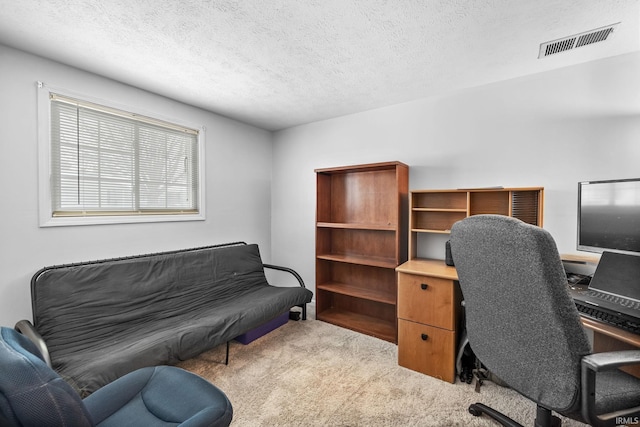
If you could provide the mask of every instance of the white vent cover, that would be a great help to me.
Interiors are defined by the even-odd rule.
[[[543,58],[555,54],[580,47],[607,40],[614,31],[614,30],[620,23],[618,23],[585,32],[560,39],[547,42],[540,45],[539,55],[538,58]]]

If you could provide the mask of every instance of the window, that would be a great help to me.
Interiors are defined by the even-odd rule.
[[[48,188],[44,189],[49,195],[40,201],[47,206],[41,206],[41,225],[66,225],[127,222],[203,219],[201,208],[201,136],[202,131],[71,96],[47,88],[40,101],[47,103],[48,135],[46,165],[40,165],[48,168]]]

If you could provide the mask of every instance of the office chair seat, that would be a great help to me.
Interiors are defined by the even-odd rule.
[[[640,380],[618,370],[599,373],[595,399],[595,412],[601,414],[613,412],[622,408],[632,408],[640,405]]]
[[[640,379],[616,369],[623,365],[640,364],[640,350],[633,350],[593,354],[577,310],[568,290],[564,268],[553,239],[547,231],[514,218],[496,215],[476,215],[457,222],[452,227],[450,240],[451,250],[465,304],[466,330],[471,348],[482,363],[509,386],[536,404],[536,427],[560,425],[559,419],[552,412],[596,426],[615,426],[623,419],[640,419]],[[480,404],[469,408],[474,415],[488,414],[506,426],[520,426],[515,421]]]
[[[13,329],[2,327],[0,331],[0,426],[75,426],[125,427],[182,426],[196,427],[213,426],[229,426],[233,414],[232,405],[221,390],[197,375],[176,367],[164,366],[142,368],[124,376],[98,390],[83,400],[64,380],[43,361],[39,351],[32,342]]]

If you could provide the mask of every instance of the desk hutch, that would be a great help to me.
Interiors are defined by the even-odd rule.
[[[461,331],[460,318],[461,294],[455,267],[447,266],[443,260],[419,258],[418,235],[447,234],[456,221],[478,214],[496,214],[512,216],[531,224],[542,226],[543,212],[543,187],[526,188],[503,188],[455,190],[426,190],[412,191],[409,197],[410,205],[409,260],[396,269],[398,277],[398,363],[402,366],[453,383],[455,379],[455,364],[459,335]]]

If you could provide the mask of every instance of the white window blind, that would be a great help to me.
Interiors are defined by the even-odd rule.
[[[52,213],[54,217],[72,216],[193,214],[199,212],[198,131],[146,117],[74,99],[51,93],[51,195]]]

